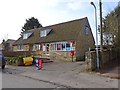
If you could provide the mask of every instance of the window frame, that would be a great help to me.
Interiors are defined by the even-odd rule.
[[[17,45],[17,51],[23,51],[23,45]]]
[[[36,51],[41,49],[41,45],[39,44],[34,44],[33,47],[32,51]]]
[[[42,30],[44,31],[40,31],[40,37],[45,37],[46,35],[46,30]]]
[[[23,39],[28,39],[29,37],[32,33],[33,32],[25,32],[23,35]]]
[[[72,49],[72,43],[69,43],[65,41],[61,42],[58,42],[50,43],[50,47],[51,45],[50,50],[51,51],[71,51]],[[69,50],[67,49],[67,45],[68,43],[70,47],[69,46]],[[58,49],[59,44],[61,44],[60,49]],[[64,48],[63,46],[64,44]]]
[[[89,35],[90,28],[87,26],[85,26],[85,34],[88,35]]]

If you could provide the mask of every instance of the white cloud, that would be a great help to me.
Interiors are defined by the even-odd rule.
[[[68,8],[72,9],[73,10],[78,10],[84,5],[81,3],[84,3],[79,0],[76,1],[76,0],[75,1],[71,0],[72,1],[68,3]]]
[[[63,22],[67,21],[81,18],[87,16],[89,20],[91,27],[94,28],[94,10],[92,6],[90,5],[90,1],[95,1],[96,6],[100,6],[98,4],[98,0],[0,0],[0,12],[1,10],[0,19],[0,43],[4,37],[6,39],[8,34],[8,38],[16,39],[19,38],[20,31],[25,22],[25,19],[27,19],[33,16],[38,19],[43,26],[60,23]],[[115,1],[117,0],[113,0],[111,1]]]

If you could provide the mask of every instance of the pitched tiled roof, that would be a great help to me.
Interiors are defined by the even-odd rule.
[[[7,43],[11,43],[12,45],[15,41],[16,40],[10,39],[9,38],[6,42]]]
[[[32,32],[32,35],[27,39],[23,39],[23,36],[22,36],[17,40],[15,41],[14,45],[19,44],[30,44],[37,43],[39,41],[40,37],[40,28],[36,28],[36,29],[29,30],[29,32]],[[27,32],[28,32],[28,31],[27,30]]]
[[[87,22],[87,18],[86,17],[84,18],[75,20],[62,23],[54,25],[44,27],[31,30],[29,31],[34,33],[33,34],[32,36],[27,39],[23,40],[23,39],[21,36],[14,44],[14,45],[17,44],[25,44],[40,43],[49,42],[62,41],[71,40],[75,40],[77,37],[80,31],[83,30],[84,26],[85,28],[85,23]],[[40,37],[40,30],[44,30],[42,29],[52,29],[52,31],[45,37]]]

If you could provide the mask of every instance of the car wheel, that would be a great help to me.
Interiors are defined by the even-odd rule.
[[[2,65],[2,69],[6,68],[5,67],[5,65]]]

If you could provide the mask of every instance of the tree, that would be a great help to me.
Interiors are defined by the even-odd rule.
[[[3,48],[4,51],[8,51],[10,49],[9,45],[10,44],[6,42],[4,38],[2,42]]]
[[[43,26],[39,23],[38,19],[37,19],[33,17],[32,17],[28,19],[26,19],[26,23],[24,25],[21,30],[21,36],[23,33],[24,32],[31,29],[42,27]]]
[[[118,18],[119,14],[118,16],[119,12],[118,12],[120,9],[119,7],[116,7],[113,11],[108,14],[103,20],[103,42],[105,45],[109,45],[109,43],[113,43],[111,44],[115,46],[119,44],[118,39],[119,37],[120,39],[119,33],[118,35],[119,31],[118,33],[119,29],[118,28],[119,24],[118,26],[119,22],[118,24],[119,19],[118,21],[119,16]]]

